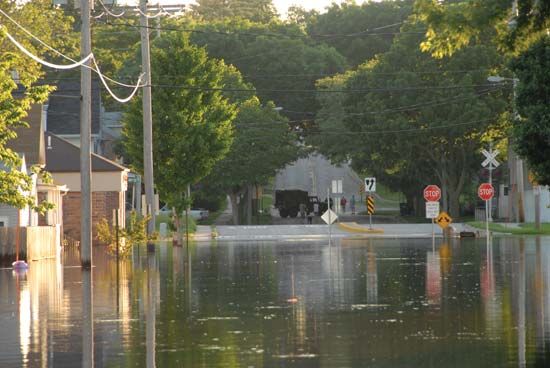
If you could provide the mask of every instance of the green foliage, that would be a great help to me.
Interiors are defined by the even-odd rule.
[[[239,112],[235,121],[235,140],[231,150],[225,158],[218,163],[207,181],[221,188],[225,193],[240,192],[246,185],[261,184],[266,183],[271,177],[275,175],[276,171],[297,158],[298,150],[296,143],[296,137],[289,128],[286,119],[279,114],[272,103],[262,106],[257,98],[253,98],[241,104],[239,108]]]
[[[212,172],[205,180],[206,187],[213,191],[230,195],[234,206],[236,206],[236,198],[244,194],[251,186],[265,184],[280,169],[297,158],[299,150],[296,141],[296,136],[289,127],[287,120],[276,111],[273,102],[262,106],[257,98],[252,98],[240,104],[239,112],[235,121],[235,138],[231,150],[226,157],[217,164]],[[233,211],[234,222],[239,223],[237,211]],[[241,201],[242,205],[246,201]]]
[[[191,7],[195,15],[206,21],[210,21],[231,18],[243,18],[254,22],[267,23],[277,18],[277,14],[274,6],[271,0],[198,0]]]
[[[550,26],[550,6],[548,1],[530,0],[518,0],[518,16],[513,15],[512,7],[513,1],[507,0],[464,0],[443,2],[435,0],[416,0],[415,11],[421,21],[425,22],[428,27],[425,40],[422,44],[422,49],[431,53],[436,57],[441,57],[451,54],[473,42],[477,42],[483,39],[492,38],[502,49],[512,51],[517,53],[528,48],[531,43],[544,36]]]
[[[39,65],[21,53],[5,36],[6,31],[33,53],[54,61],[58,55],[53,55],[51,51],[43,46],[31,41],[26,33],[8,20],[5,16],[1,16],[3,20],[0,29],[0,163],[3,168],[0,172],[0,202],[19,208],[29,206],[36,211],[43,213],[53,206],[48,202],[35,203],[35,199],[27,194],[31,190],[34,180],[50,181],[50,177],[38,167],[32,167],[30,173],[21,170],[21,160],[17,153],[8,148],[10,141],[17,138],[16,129],[29,126],[24,121],[28,111],[32,104],[45,101],[52,88],[44,85],[38,86],[34,85],[44,73]],[[0,8],[32,32],[39,34],[42,40],[64,52],[70,53],[74,46],[71,29],[72,25],[72,19],[66,16],[58,9],[52,8],[49,1],[36,0],[19,4],[13,1],[7,1],[1,0]],[[13,78],[13,72],[17,73],[18,77],[17,84]]]
[[[224,78],[228,67],[220,61],[209,58],[204,50],[190,45],[186,37],[177,33],[173,33],[156,40],[151,51],[151,60],[153,84],[161,83],[162,76],[170,76],[173,84],[181,87],[153,89],[152,101],[153,105],[153,135],[155,184],[163,201],[176,208],[177,213],[181,213],[190,201],[184,195],[187,186],[195,183],[208,174],[217,161],[221,159],[229,149],[233,138],[232,121],[235,115],[235,106],[228,101],[218,89],[224,88]],[[136,98],[131,102],[125,115],[123,132],[126,151],[135,169],[142,172],[143,152],[143,131],[141,99]]]
[[[158,233],[154,233],[148,236],[147,233],[147,223],[150,217],[149,216],[145,217],[139,216],[136,211],[131,211],[128,226],[123,229],[120,225],[118,228],[118,233],[119,241],[118,248],[120,257],[126,257],[131,255],[131,250],[133,246],[145,243],[147,241],[155,241],[158,237]],[[97,238],[103,243],[107,244],[109,253],[115,255],[117,250],[116,237],[116,227],[110,225],[106,218],[102,218],[97,225]]]
[[[517,88],[517,103],[520,119],[513,124],[514,139],[514,146],[517,153],[527,160],[529,166],[532,171],[537,182],[542,185],[550,185],[550,59],[550,37],[546,37],[534,44],[512,62],[512,68],[519,80]]]
[[[346,57],[349,65],[356,66],[371,59],[377,54],[387,51],[390,47],[394,38],[394,33],[399,31],[402,22],[406,20],[412,12],[413,0],[393,0],[395,1],[372,2],[366,2],[360,5],[352,2],[345,2],[339,5],[334,2],[326,12],[314,17],[310,16],[307,29],[309,36],[333,47]],[[336,35],[334,36],[317,36],[319,35]]]
[[[380,55],[374,60],[359,67],[358,71],[318,82],[318,88],[340,88],[346,90],[343,94],[328,97],[320,92],[318,97],[322,107],[317,117],[319,135],[312,142],[335,161],[344,161],[351,158],[353,166],[359,171],[366,171],[372,174],[393,191],[402,191],[409,200],[415,196],[420,196],[423,186],[433,182],[438,183],[447,190],[452,215],[458,215],[458,198],[465,183],[472,181],[479,168],[481,140],[489,126],[502,124],[499,118],[506,104],[501,91],[478,87],[486,84],[486,73],[479,69],[495,67],[500,59],[495,49],[482,45],[470,46],[456,53],[452,58],[434,59],[419,50],[420,37],[414,32],[422,28],[422,24],[412,24],[404,26],[405,33],[397,37],[389,51]]]
[[[327,45],[313,42],[299,24],[286,24],[274,22],[267,24],[260,24],[240,19],[230,19],[205,23],[198,22],[190,23],[186,19],[175,21],[174,26],[192,28],[198,31],[191,34],[190,39],[193,43],[206,48],[211,56],[222,59],[228,64],[234,65],[240,72],[246,81],[254,86],[261,101],[272,101],[278,106],[283,107],[282,113],[297,125],[307,126],[312,120],[311,112],[315,112],[317,108],[314,94],[310,92],[315,89],[315,81],[322,75],[330,75],[344,71],[346,64],[345,58],[333,48]]]
[[[94,51],[94,55],[98,61],[99,66],[102,72],[110,77],[124,82],[130,84],[136,83],[139,75],[141,74],[140,63],[140,53],[140,33],[136,29],[131,27],[131,25],[139,25],[139,17],[124,16],[124,25],[119,25],[110,22],[107,24],[102,23],[94,24],[92,35],[92,43]],[[106,109],[120,110],[120,104],[114,100],[106,90],[102,88],[102,102]]]

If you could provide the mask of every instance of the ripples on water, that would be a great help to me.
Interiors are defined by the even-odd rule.
[[[100,247],[94,250],[94,268],[91,275],[80,271],[78,252],[66,249],[61,262],[43,261],[32,263],[28,272],[16,275],[11,269],[0,269],[0,367],[69,367],[82,366],[115,367],[539,367],[550,366],[550,238],[496,238],[490,247],[483,241],[466,240],[432,245],[431,240],[344,240],[331,246],[323,243],[225,243],[192,245],[189,249],[159,243],[155,254],[147,254],[142,248],[118,266]]]

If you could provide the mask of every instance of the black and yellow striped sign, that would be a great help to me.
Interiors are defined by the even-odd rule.
[[[375,209],[374,198],[373,196],[367,196],[367,211],[369,215],[371,215],[375,213]]]

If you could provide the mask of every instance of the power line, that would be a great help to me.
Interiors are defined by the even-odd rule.
[[[183,32],[188,33],[211,34],[227,36],[240,36],[238,35],[256,37],[269,37],[295,39],[327,38],[348,37],[378,36],[382,36],[406,34],[411,34],[424,35],[426,32],[379,32],[365,33],[361,32],[348,34],[304,34],[298,35],[269,32],[260,33],[248,32],[233,32],[209,30],[204,30],[189,28],[147,26],[146,28],[155,30],[159,29],[162,31]],[[114,23],[110,22],[106,22],[105,25],[116,26],[121,26],[135,28],[141,28],[144,26],[122,22]]]
[[[130,85],[121,83],[103,75],[92,52],[84,58],[78,62],[49,45],[36,36],[12,18],[0,8],[0,13],[6,17],[19,28],[32,38],[51,51],[68,60],[73,62],[73,64],[67,65],[54,64],[46,61],[33,54],[22,45],[5,30],[5,34],[12,43],[26,55],[35,61],[50,68],[64,70],[73,69],[80,66],[85,67],[95,72],[99,77],[110,95],[117,101],[121,103],[128,102],[135,94],[140,86],[142,77],[140,76],[136,85]],[[106,79],[121,86],[132,88],[134,89],[127,98],[121,98],[116,96],[106,82]],[[90,59],[94,62],[95,68],[90,67],[86,63]]]
[[[473,88],[482,87],[492,87],[507,84],[505,83],[492,83],[488,84],[453,85],[441,86],[421,86],[381,87],[377,87],[361,89],[334,89],[336,90],[325,89],[262,89],[228,88],[198,87],[186,85],[170,84],[151,84],[151,87],[157,88],[193,90],[201,91],[222,92],[247,92],[245,93],[256,92],[283,93],[358,93],[381,92],[402,92],[411,91],[434,90],[452,90]]]

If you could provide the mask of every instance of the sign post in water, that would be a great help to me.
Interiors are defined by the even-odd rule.
[[[487,237],[489,237],[489,220],[490,216],[489,214],[490,210],[489,205],[489,201],[493,198],[494,194],[494,188],[491,183],[483,183],[479,186],[478,191],[478,195],[481,199],[485,201],[486,214],[486,229]]]

